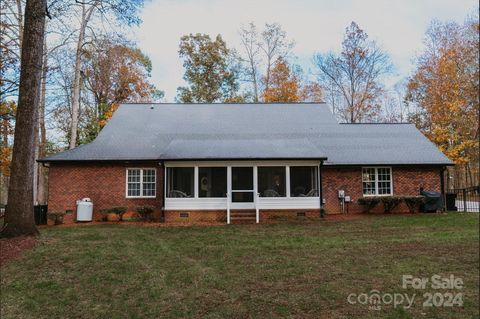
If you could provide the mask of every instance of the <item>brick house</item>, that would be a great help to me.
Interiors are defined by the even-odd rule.
[[[71,211],[73,221],[76,200],[87,197],[93,201],[96,219],[100,209],[112,206],[126,206],[132,211],[139,205],[154,205],[160,218],[165,221],[223,221],[250,220],[260,222],[280,216],[298,216],[319,217],[321,207],[327,214],[360,212],[361,208],[356,201],[363,196],[402,195],[418,195],[420,189],[441,192],[443,171],[451,162],[411,124],[339,124],[325,104],[303,103],[299,104],[122,104],[94,142],[39,160],[49,167],[49,211]],[[404,206],[398,206],[397,211],[406,210]]]

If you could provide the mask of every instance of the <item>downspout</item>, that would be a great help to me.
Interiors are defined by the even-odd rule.
[[[323,194],[322,175],[323,175],[322,172],[323,160],[320,161],[319,170],[319,191],[320,209],[320,217],[323,218],[324,218],[324,214],[323,199]]]
[[[165,222],[165,205],[166,195],[165,197],[166,191],[165,187],[166,183],[166,173],[164,165],[164,161],[160,161],[160,166],[162,170],[162,194],[162,204],[160,218],[160,222],[163,223]]]
[[[445,212],[446,209],[446,195],[445,188],[444,173],[446,169],[446,168],[444,165],[440,171],[440,179],[441,187],[442,205]]]

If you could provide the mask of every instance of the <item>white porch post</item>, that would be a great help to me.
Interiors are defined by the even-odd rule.
[[[230,222],[230,194],[228,191],[227,195],[226,200],[227,198],[227,224],[230,224],[231,220]]]
[[[227,169],[227,192],[226,196],[227,204],[227,224],[229,224],[231,223],[230,216],[230,203],[232,183],[231,182],[231,174],[232,176],[231,170],[231,166],[228,166]]]
[[[254,202],[256,213],[256,223],[259,223],[259,205],[258,186],[258,167],[256,166],[255,165],[253,169],[254,187]]]

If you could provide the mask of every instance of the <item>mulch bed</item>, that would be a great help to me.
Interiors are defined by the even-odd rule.
[[[37,242],[37,238],[32,236],[18,236],[20,237],[8,238],[4,238],[0,239],[0,266],[4,265],[7,262],[13,259],[17,258],[26,250],[33,248]]]

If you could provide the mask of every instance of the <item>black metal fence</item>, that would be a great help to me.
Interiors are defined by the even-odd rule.
[[[43,225],[47,224],[47,219],[48,205],[35,205],[34,208],[34,214],[35,224],[38,225]],[[0,205],[0,219],[4,218],[5,211],[6,209],[6,205]]]
[[[446,193],[447,209],[448,210],[467,212],[480,212],[480,186],[475,186],[471,187],[458,189],[454,189]]]

